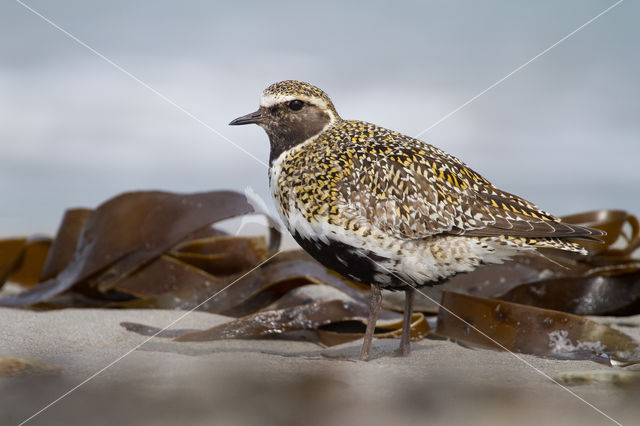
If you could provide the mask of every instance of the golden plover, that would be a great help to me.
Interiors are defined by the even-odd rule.
[[[381,288],[406,292],[403,328],[399,351],[400,355],[408,355],[410,347],[410,322],[415,288],[439,284],[456,274],[471,271],[482,264],[499,263],[523,251],[548,248],[587,253],[577,243],[566,239],[594,239],[603,233],[598,230],[564,223],[522,198],[500,190],[456,158],[427,143],[363,121],[343,120],[338,114],[330,98],[320,89],[307,83],[289,80],[276,83],[263,90],[258,111],[233,120],[230,125],[257,124],[265,130],[270,140],[270,187],[281,218],[299,245],[322,264],[351,279],[371,286],[371,308],[361,354],[361,359],[368,359],[377,316],[381,305]]]

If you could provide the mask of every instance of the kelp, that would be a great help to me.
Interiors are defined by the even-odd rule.
[[[28,287],[32,286],[40,281],[40,270],[45,261],[51,245],[51,239],[46,237],[35,237],[31,238],[19,238],[0,241],[0,288],[9,277],[12,282]]]
[[[201,331],[195,331],[176,336],[174,340],[183,342],[270,336],[299,330],[319,331],[318,336],[319,341],[327,345],[332,345],[358,339],[362,336],[368,316],[368,304],[359,298],[353,299],[332,287],[320,285],[306,285],[290,291],[266,309],[242,317],[230,322]],[[399,336],[402,328],[402,315],[393,311],[382,309],[376,327],[376,337],[382,338]],[[416,313],[412,320],[412,339],[417,340],[429,334],[429,326],[422,313]]]
[[[430,295],[438,301],[443,290],[481,297],[494,298],[582,315],[631,315],[640,313],[640,260],[634,254],[640,246],[640,228],[636,217],[620,210],[600,210],[562,217],[562,221],[594,227],[608,232],[602,243],[579,241],[588,249],[589,255],[545,249],[517,256],[504,264],[481,267],[472,272],[455,276],[444,285],[436,289],[438,293]],[[430,306],[431,312],[438,312]]]
[[[205,330],[164,330],[140,324],[128,322],[120,323],[124,328],[142,335],[172,338],[179,342],[197,342],[227,339],[242,339],[286,335],[290,332],[315,331],[317,341],[328,346],[359,339],[363,335],[368,314],[368,307],[365,301],[352,299],[333,287],[324,285],[308,284],[291,290],[267,308]],[[375,335],[379,338],[400,337],[402,325],[402,314],[384,308],[380,313]],[[430,328],[423,313],[414,313],[412,320],[412,340],[419,340],[430,333]]]
[[[77,244],[82,230],[87,220],[93,211],[89,209],[82,209],[70,209],[65,212],[57,233],[53,241],[40,274],[39,281],[45,281],[54,278],[64,270],[70,263],[76,250]]]
[[[214,275],[227,275],[243,271],[253,266],[266,258],[268,251],[264,238],[245,238],[234,236],[214,236],[212,237],[195,239],[184,242],[170,252],[171,256],[183,261]]]
[[[627,335],[613,328],[583,317],[561,312],[487,298],[479,298],[458,293],[444,292],[436,330],[437,335],[465,343],[518,353],[533,354],[544,357],[560,359],[586,359],[611,365],[612,360],[619,362],[628,362],[640,359],[639,344]]]
[[[257,213],[243,194],[224,191],[190,194],[175,194],[155,191],[126,193],[110,199],[88,214],[66,214],[57,235],[61,237],[54,245],[50,258],[43,262],[51,269],[38,271],[44,275],[60,270],[57,274],[16,295],[0,298],[0,306],[25,306],[45,301],[70,289],[93,298],[109,297],[110,290],[114,290],[117,282],[130,275],[149,262],[183,242],[186,237],[219,221],[247,214]],[[270,236],[269,250],[274,253],[279,244],[280,234],[272,226]],[[68,259],[68,263],[63,267],[64,259]],[[77,235],[76,243],[70,242]]]
[[[257,213],[243,194],[221,191],[195,194],[175,194],[163,192],[137,192],[122,194],[93,209],[73,209],[66,212],[55,237],[19,238],[0,241],[0,284],[9,281],[22,285],[24,291],[0,298],[0,305],[50,309],[72,307],[196,309],[234,318],[205,330],[164,330],[143,324],[123,323],[123,328],[141,334],[172,338],[179,342],[197,342],[221,339],[279,337],[296,338],[298,332],[310,333],[318,343],[329,346],[362,338],[368,317],[369,288],[329,271],[301,250],[279,251],[280,234],[270,216],[263,236],[230,236],[216,225],[223,220]],[[437,305],[418,305],[410,326],[413,341],[429,336],[453,339],[463,344],[564,359],[590,359],[597,362],[633,363],[639,359],[637,343],[618,330],[572,314],[629,315],[640,313],[640,262],[633,254],[640,245],[640,227],[635,216],[619,210],[602,210],[565,217],[566,222],[593,226],[608,232],[602,243],[586,242],[587,256],[547,250],[519,256],[504,264],[485,266],[467,274],[458,275],[442,286],[426,289],[441,305],[435,331],[429,328],[428,315],[438,312]],[[386,297],[375,332],[377,338],[393,338],[401,335],[402,298]]]
[[[608,233],[603,238],[603,243],[588,242],[584,243],[589,252],[589,256],[583,256],[573,253],[546,253],[559,262],[565,262],[566,268],[556,272],[550,277],[515,286],[498,297],[503,300],[583,315],[629,315],[640,312],[640,260],[632,256],[640,245],[640,228],[637,218],[623,211],[611,210],[587,212],[562,218],[567,222],[589,225],[603,230]]]
[[[499,297],[502,300],[582,315],[621,315],[632,314],[640,312],[640,268],[634,271],[616,275],[603,275],[557,278],[533,282],[515,287],[505,294]]]

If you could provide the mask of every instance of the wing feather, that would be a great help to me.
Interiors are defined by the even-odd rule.
[[[527,200],[499,189],[456,158],[428,144],[376,126],[375,132],[369,132],[366,138],[359,139],[359,147],[365,147],[366,156],[353,156],[353,171],[361,174],[355,179],[344,179],[338,187],[346,203],[339,207],[343,213],[357,220],[359,216],[380,229],[402,239],[420,239],[439,234],[449,234],[475,236],[510,236],[532,238],[568,238],[597,240],[597,236],[604,235],[601,231],[582,226],[567,224],[542,210]]]

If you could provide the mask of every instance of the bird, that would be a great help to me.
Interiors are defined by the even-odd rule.
[[[322,265],[352,280],[371,287],[370,308],[360,359],[369,360],[376,321],[382,302],[382,289],[405,292],[403,323],[398,355],[407,356],[410,351],[410,326],[416,288],[441,284],[457,274],[471,272],[482,265],[502,263],[516,255],[545,248],[588,254],[578,240],[598,240],[605,232],[587,227],[565,223],[523,198],[501,190],[457,158],[428,143],[364,121],[342,119],[328,95],[316,86],[301,81],[285,80],[270,85],[262,92],[258,111],[231,120],[230,125],[256,124],[264,129],[270,141],[269,168],[269,186],[279,215],[296,242]]]

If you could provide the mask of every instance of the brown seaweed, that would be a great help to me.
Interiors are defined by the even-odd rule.
[[[487,265],[466,274],[457,275],[431,293],[436,301],[444,290],[481,297],[495,298],[583,315],[630,315],[640,313],[640,259],[634,256],[640,246],[640,229],[636,217],[620,210],[599,210],[562,217],[563,222],[590,226],[604,230],[607,234],[603,239],[603,243],[579,241],[589,250],[588,256],[562,251],[545,249],[519,256],[500,265]],[[433,305],[429,305],[430,312],[437,312]]]
[[[450,292],[443,292],[442,307],[438,315],[437,335],[468,344],[477,345],[495,349],[561,359],[587,359],[610,364],[612,359],[621,362],[627,362],[640,359],[639,344],[627,335],[613,328],[580,316],[493,299],[481,298]]]
[[[31,238],[20,238],[0,241],[0,286],[8,280],[26,287],[32,286],[39,282],[40,274],[40,270],[45,261],[51,245],[51,239],[46,237],[35,237]]]
[[[243,194],[225,191],[190,194],[175,194],[163,192],[136,192],[122,194],[107,201],[97,208],[86,220],[78,239],[75,253],[67,266],[56,276],[40,283],[19,294],[0,298],[0,306],[22,306],[35,304],[68,290],[75,285],[83,284],[84,291],[103,293],[113,289],[117,282],[177,245],[188,235],[219,221],[256,212]],[[279,234],[272,228],[269,250],[274,251],[279,243]]]
[[[91,209],[70,209],[65,212],[62,220],[42,268],[39,281],[44,281],[54,278],[64,270],[71,261],[75,252],[81,232],[86,222],[93,212]]]
[[[616,275],[599,275],[583,277],[570,277],[544,280],[517,286],[498,298],[502,300],[581,315],[625,315],[640,312],[640,268],[634,272]]]

